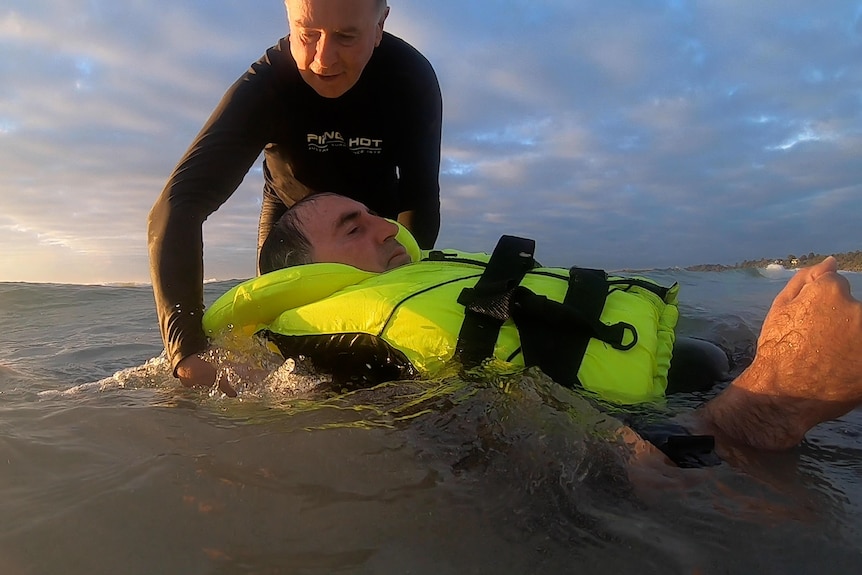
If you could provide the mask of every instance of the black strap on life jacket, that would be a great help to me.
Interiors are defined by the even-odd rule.
[[[590,339],[598,339],[618,350],[625,351],[633,348],[639,338],[635,329],[630,323],[603,324],[600,319],[610,288],[605,271],[573,267],[569,271],[568,287],[563,303],[551,300],[519,285],[525,274],[534,267],[534,240],[502,235],[482,275],[473,288],[464,288],[457,301],[466,307],[465,316],[458,338],[455,357],[468,369],[493,356],[494,347],[503,323],[511,316],[519,331],[522,351],[526,366],[537,366],[558,383],[572,387],[579,384],[577,376]]]
[[[510,304],[514,291],[528,270],[534,267],[534,258],[535,244],[534,240],[505,235],[500,238],[482,275],[473,288],[464,288],[458,298],[458,302],[466,307],[464,318],[456,346],[455,357],[467,368],[474,367],[493,355],[494,348],[501,326],[510,316]]]
[[[522,351],[526,366],[539,366],[544,373],[559,383],[572,387],[580,384],[577,375],[591,337],[601,340],[615,349],[625,351],[634,347],[638,338],[635,328],[630,324],[624,322],[608,325],[601,322],[600,318],[609,290],[606,273],[602,270],[597,270],[572,267],[569,272],[569,284],[563,303],[556,302],[522,287],[515,289],[512,307],[512,317],[519,331]]]

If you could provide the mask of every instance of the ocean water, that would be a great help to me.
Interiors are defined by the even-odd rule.
[[[727,465],[630,479],[622,463],[622,447],[607,438],[617,421],[574,392],[561,388],[536,371],[491,381],[467,381],[455,375],[432,382],[397,382],[366,390],[340,391],[302,362],[283,364],[261,348],[242,352],[258,369],[231,374],[241,393],[236,399],[179,387],[162,358],[150,286],[90,286],[2,283],[0,287],[0,574],[49,574],[409,573],[414,574],[639,573],[859,573],[862,569],[862,414],[859,410],[816,429],[796,451],[759,457],[746,472]],[[658,281],[682,283],[680,333],[709,338],[730,349],[740,369],[753,352],[756,335],[769,304],[791,273],[782,270],[707,272],[669,271],[647,272]],[[690,395],[669,400],[668,410],[684,412],[709,397]],[[205,286],[208,303],[236,282],[215,282]],[[857,295],[862,294],[862,275],[847,274]]]

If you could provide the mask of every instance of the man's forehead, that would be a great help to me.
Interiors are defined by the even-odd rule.
[[[366,13],[366,7],[369,16],[377,5],[377,0],[285,0],[285,5],[287,10],[290,23],[302,27],[323,25],[336,28],[350,27],[354,28],[361,24],[365,24],[363,15],[361,21],[356,21],[357,16]],[[340,2],[349,2],[349,10],[345,10],[343,6],[339,6]]]
[[[300,219],[307,228],[313,227],[323,231],[333,232],[358,215],[370,211],[364,204],[346,197],[333,195],[328,195],[317,198],[306,206],[306,210],[300,213]]]
[[[333,194],[322,195],[313,202],[312,206],[317,208],[321,212],[340,212],[361,210],[362,211],[368,211],[365,205],[357,201],[347,197]]]

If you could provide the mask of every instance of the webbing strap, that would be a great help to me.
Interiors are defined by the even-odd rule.
[[[637,332],[631,324],[621,322],[611,325],[601,323],[600,318],[608,293],[607,279],[604,271],[572,267],[569,273],[569,284],[563,304],[536,294],[525,288],[519,288],[515,291],[512,309],[512,317],[518,327],[525,364],[540,367],[544,373],[559,383],[572,387],[579,383],[577,375],[591,337],[598,339],[619,350],[629,350],[637,343]]]
[[[535,241],[528,239],[505,235],[500,238],[482,275],[473,288],[464,288],[458,298],[458,302],[466,307],[465,315],[456,345],[455,357],[467,368],[474,367],[493,354],[494,348],[501,326],[509,318],[512,294],[528,270],[534,266]]]
[[[626,351],[632,348],[637,342],[637,332],[631,324],[622,321],[612,325],[605,324],[600,320],[609,292],[609,284],[605,270],[572,267],[569,271],[569,279],[567,291],[563,301],[564,305],[582,310],[585,318],[595,338],[607,343],[617,350]],[[628,333],[629,341],[625,340]]]

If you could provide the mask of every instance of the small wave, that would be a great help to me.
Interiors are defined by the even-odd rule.
[[[225,279],[219,278],[207,278],[209,279],[204,279],[203,283],[208,284],[228,282],[237,282],[245,281],[251,278],[229,278]]]
[[[75,396],[90,393],[94,393],[128,388],[132,389],[170,387],[174,385],[175,381],[171,372],[169,363],[163,353],[159,356],[149,359],[141,365],[122,369],[110,376],[99,380],[76,385],[63,389],[42,391],[37,394],[42,398],[51,398]]]
[[[755,270],[760,276],[772,279],[787,279],[791,277],[796,273],[797,269],[788,269],[779,264],[770,264],[764,268],[749,268]]]
[[[722,270],[710,271],[705,271],[685,270],[673,273],[678,277],[687,277],[689,273],[694,277],[702,279],[712,276],[718,281],[722,281],[721,278],[729,278],[738,277],[756,279],[766,278],[769,279],[786,279],[792,277],[797,270],[795,269],[787,269],[780,266],[775,267],[771,263],[770,266],[761,268],[749,267],[727,268]]]
[[[93,390],[101,391],[103,388],[103,383],[105,380],[94,382],[92,382],[76,385],[72,387],[60,390],[46,390],[38,392],[38,396],[43,399],[50,398],[74,396]]]
[[[151,287],[152,284],[149,282],[127,281],[118,281],[114,282],[106,282],[91,284],[84,284],[87,285],[91,285],[109,287],[117,287],[121,288],[132,287],[136,288],[141,287]]]

